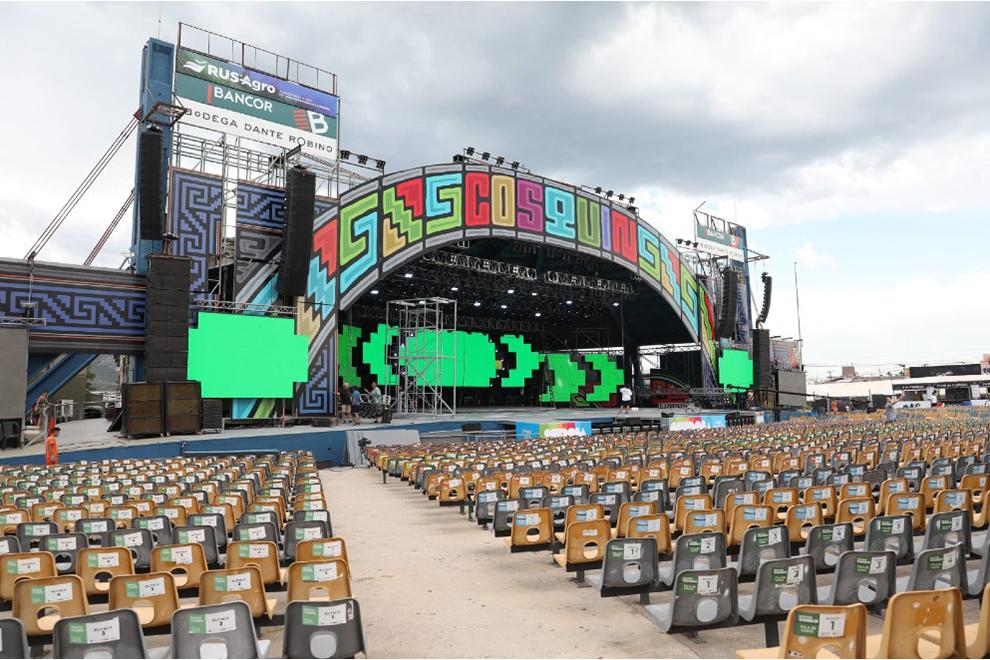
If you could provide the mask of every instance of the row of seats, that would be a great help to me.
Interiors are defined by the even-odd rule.
[[[29,639],[50,639],[58,647],[61,622],[98,628],[136,625],[140,634],[172,633],[173,648],[189,639],[187,621],[195,628],[204,616],[217,618],[246,608],[249,639],[233,637],[224,642],[231,657],[248,657],[248,646],[254,646],[254,625],[286,625],[286,657],[351,657],[365,648],[359,610],[351,592],[345,540],[333,536],[330,516],[312,455],[293,452],[276,456],[174,460],[163,464],[140,461],[85,463],[46,468],[23,466],[0,468],[0,488],[7,503],[0,511],[0,523],[9,534],[0,541],[0,600],[11,601],[13,616]],[[277,599],[269,595],[286,590],[285,612],[276,612]],[[197,596],[198,608],[182,606],[180,596]],[[90,613],[91,602],[107,602],[108,612]],[[309,651],[300,650],[303,637],[311,642]],[[203,615],[186,616],[193,609],[202,609]],[[196,657],[185,650],[175,657]],[[289,627],[297,631],[290,644]]]
[[[986,536],[976,537],[971,530],[985,526],[988,458],[986,454],[986,425],[911,425],[883,429],[803,425],[799,434],[777,429],[773,443],[738,443],[752,428],[723,431],[717,440],[698,444],[673,434],[651,434],[405,448],[378,448],[370,454],[378,469],[405,480],[442,505],[459,504],[484,528],[490,524],[514,551],[551,549],[555,563],[585,579],[584,571],[603,570],[587,577],[606,596],[640,593],[650,618],[667,632],[780,620],[798,604],[866,604],[880,612],[894,596],[948,586],[959,589],[960,597],[979,597],[988,578]],[[649,593],[671,589],[671,601],[649,605]],[[818,589],[816,574],[834,571],[831,584]],[[944,435],[933,448],[934,439],[916,436],[936,428]],[[897,564],[912,564],[912,573],[897,580]],[[738,583],[753,579],[752,594],[738,594]],[[982,557],[978,566],[967,570],[967,559]]]

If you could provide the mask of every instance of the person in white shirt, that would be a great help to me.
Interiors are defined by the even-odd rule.
[[[619,412],[629,414],[632,400],[633,392],[625,383],[620,390],[621,403]]]

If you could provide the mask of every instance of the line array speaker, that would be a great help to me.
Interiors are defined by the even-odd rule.
[[[764,272],[761,277],[763,284],[763,303],[757,320],[757,324],[761,325],[766,322],[769,313],[772,293],[772,278],[768,273]]]
[[[153,126],[139,132],[138,141],[138,180],[139,202],[138,214],[141,239],[160,240],[164,231],[163,178],[163,134],[157,127]]]
[[[722,272],[723,285],[719,308],[720,312],[716,331],[717,337],[730,338],[736,336],[736,316],[738,297],[738,273],[730,267],[725,267]]]
[[[143,382],[125,384],[123,388],[123,433],[128,436],[143,435],[159,435],[165,431],[162,406],[163,388],[162,383]]]
[[[279,272],[279,295],[286,297],[305,296],[312,246],[316,177],[304,167],[297,166],[287,170],[286,181],[285,228]]]
[[[188,330],[190,311],[191,262],[190,258],[165,255],[150,255],[149,261],[146,313],[145,362],[145,380],[149,382],[187,381]]]

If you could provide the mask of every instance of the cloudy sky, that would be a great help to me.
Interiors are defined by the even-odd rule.
[[[339,74],[342,147],[387,159],[389,170],[445,160],[468,144],[520,160],[536,172],[575,183],[600,185],[637,196],[643,215],[672,239],[691,234],[691,209],[698,206],[748,226],[751,245],[772,257],[752,273],[756,282],[763,267],[774,276],[774,298],[768,326],[774,334],[797,336],[793,277],[797,261],[806,360],[820,372],[853,362],[870,372],[892,364],[976,359],[990,348],[990,263],[990,167],[990,66],[990,4],[524,4],[210,4],[206,3],[0,4],[0,46],[7,102],[0,106],[0,256],[21,258],[136,109],[141,48],[149,35],[174,40],[178,21],[199,25]],[[133,143],[114,162],[41,255],[42,259],[81,262],[132,187]],[[96,264],[117,267],[129,241],[129,230],[122,226]]]

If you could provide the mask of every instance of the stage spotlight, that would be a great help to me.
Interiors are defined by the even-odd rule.
[[[386,163],[386,161],[382,160],[376,160],[376,166],[378,170],[384,171]]]
[[[403,276],[407,279],[409,279],[413,277],[413,273],[411,272],[406,272]]]
[[[536,317],[540,317],[542,316],[541,312],[536,312],[534,316]]]
[[[505,304],[501,304],[500,307],[502,309],[507,309],[507,305]]]
[[[631,196],[630,196],[628,201],[630,205],[634,204],[635,200],[635,197]]]
[[[465,162],[465,156],[461,154],[455,154],[452,156],[452,160],[454,163],[458,163]]]
[[[475,148],[473,147],[468,147],[466,150],[467,155],[472,156],[473,156],[475,152]]]
[[[599,186],[595,188],[595,193],[600,195],[602,192],[602,187]]]
[[[618,307],[619,306],[619,302],[613,302],[613,306],[616,307]]]
[[[455,292],[458,291],[459,291],[459,287],[455,286],[451,286],[453,287],[450,287],[450,290]]]
[[[515,289],[511,288],[510,287],[507,291],[508,294],[513,294],[515,293]]]
[[[571,300],[566,300],[565,304],[568,305],[572,305],[573,301]]]
[[[622,193],[621,192],[618,196],[619,200],[621,201],[625,199],[625,195]]]
[[[358,158],[358,164],[361,165],[366,165],[368,161],[368,156],[366,155],[359,155]]]
[[[496,165],[498,166],[502,166],[505,160],[505,158],[501,156],[498,156],[496,160]]]
[[[482,153],[481,158],[484,161],[488,161],[490,157],[490,152],[486,151]]]
[[[511,168],[514,170],[516,170],[519,168],[520,164],[518,161],[513,161],[511,164]]]
[[[608,190],[606,193],[606,197],[610,199],[613,197],[614,191],[612,190]]]
[[[377,289],[373,289],[369,292],[373,295],[377,295],[379,294],[379,290]]]
[[[349,159],[351,154],[350,150],[341,150],[339,153],[341,159],[345,160]]]
[[[479,307],[481,306],[481,302],[477,301],[476,300],[473,304],[474,307]]]
[[[531,296],[535,296],[534,297],[538,295],[539,294],[535,291],[533,291],[532,293],[531,291]]]

